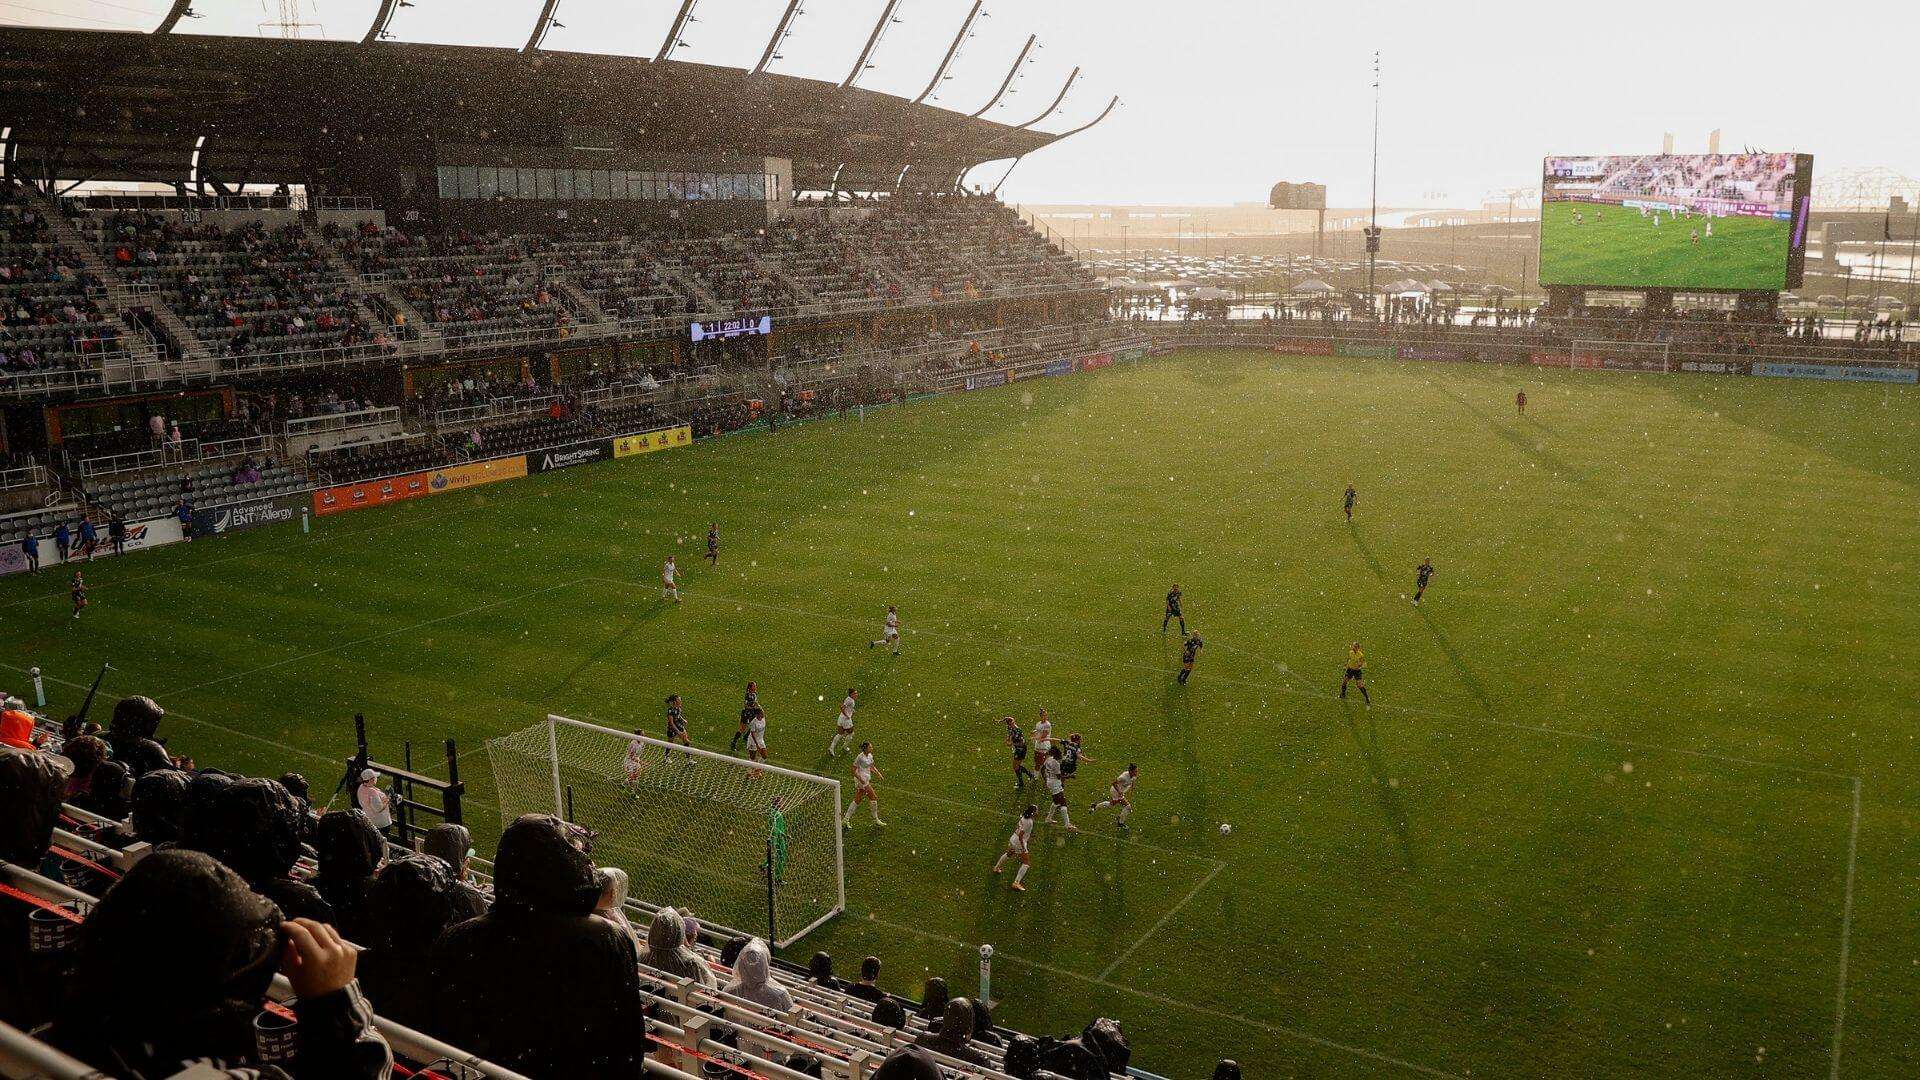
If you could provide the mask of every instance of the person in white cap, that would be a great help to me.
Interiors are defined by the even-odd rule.
[[[378,787],[378,776],[372,769],[365,769],[360,775],[355,797],[356,804],[375,828],[384,833],[393,825],[390,796]]]

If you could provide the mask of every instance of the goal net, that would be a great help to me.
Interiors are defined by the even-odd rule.
[[[592,830],[595,863],[627,871],[635,898],[688,909],[707,924],[763,934],[781,947],[793,943],[845,908],[839,781],[550,715],[541,724],[489,741],[486,745],[504,824],[525,813],[551,813]]]

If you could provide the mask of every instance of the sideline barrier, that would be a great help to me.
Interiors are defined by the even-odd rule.
[[[196,537],[222,534],[290,521],[302,507],[310,504],[310,497],[306,491],[272,497],[225,504],[194,510],[192,518]]]
[[[600,438],[572,443],[527,453],[523,456],[525,474],[540,474],[597,462],[612,460],[614,456],[614,439]]]
[[[186,537],[180,521],[174,515],[164,515],[128,522],[121,554],[182,542]],[[81,553],[77,533],[68,560],[61,560],[50,535],[39,537],[39,561],[42,572],[57,566],[83,564],[91,560]],[[0,577],[25,572],[28,568],[25,554],[18,541],[0,545]],[[116,553],[104,525],[98,529],[98,540],[93,553],[93,559],[113,557]]]
[[[1395,346],[1390,344],[1349,343],[1343,340],[1335,343],[1334,355],[1354,358],[1391,359],[1395,358]]]
[[[1839,381],[1856,381],[1913,384],[1920,383],[1920,369],[1839,364],[1797,363],[1766,361],[1753,364],[1753,374],[1761,376]]]
[[[682,425],[677,427],[615,438],[613,442],[613,457],[617,459],[690,444],[693,440],[691,425]]]

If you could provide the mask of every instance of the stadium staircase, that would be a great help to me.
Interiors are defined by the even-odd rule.
[[[548,270],[547,278],[566,304],[590,327],[611,327],[615,321],[592,295],[575,284],[565,271]]]
[[[729,313],[729,308],[693,276],[685,273],[680,266],[662,261],[656,260],[654,264],[660,277],[683,295],[691,299],[698,310],[698,314],[708,319],[725,318]]]
[[[392,322],[365,298],[376,291],[392,309],[404,315],[409,324],[419,331],[418,339],[398,334],[396,344],[402,354],[428,351],[428,340],[432,341],[432,351],[439,352],[439,333],[427,325],[416,310],[384,282],[376,287],[329,241],[315,224],[303,215],[301,221],[303,235],[325,258],[329,267],[347,283],[353,309],[367,327],[388,327]]]
[[[724,247],[740,255],[756,269],[775,281],[797,298],[804,314],[818,309],[818,297],[812,289],[792,275],[776,261],[766,258],[750,246],[736,238],[729,237],[722,241]]]

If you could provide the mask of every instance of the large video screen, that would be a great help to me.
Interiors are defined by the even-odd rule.
[[[1692,155],[1556,156],[1545,160],[1542,191],[1539,282],[1551,285],[1720,291],[1776,291],[1799,286],[1803,270],[1805,235],[1811,188],[1811,156],[1784,153]]]

